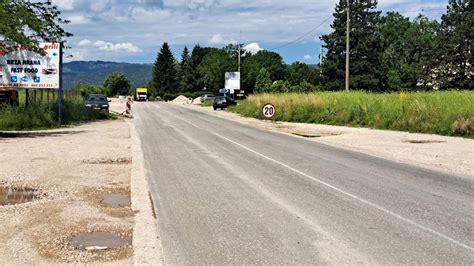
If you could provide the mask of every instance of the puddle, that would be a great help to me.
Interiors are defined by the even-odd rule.
[[[95,232],[93,233],[86,233],[75,236],[70,240],[70,244],[71,244],[75,247],[82,249],[89,250],[103,250],[113,248],[121,247],[127,245],[131,245],[132,241],[129,237],[124,237],[109,233],[105,232]]]
[[[296,132],[291,134],[303,137],[310,138],[321,137],[321,133],[320,132],[304,133],[300,132]]]
[[[437,143],[445,143],[446,141],[430,140],[404,140],[406,141],[402,141],[404,142],[416,144],[420,144]]]
[[[130,158],[109,158],[107,159],[86,160],[82,162],[84,163],[89,164],[130,164],[132,163],[132,159]]]
[[[107,194],[102,201],[104,203],[110,205],[114,207],[119,207],[130,206],[130,199],[127,195],[117,194]]]
[[[39,192],[36,190],[31,188],[25,187],[8,187],[0,186],[0,206],[3,205],[11,205],[24,203],[39,199]]]

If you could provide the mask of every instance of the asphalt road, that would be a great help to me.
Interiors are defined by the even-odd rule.
[[[169,264],[354,264],[446,264],[474,264],[474,182],[470,179],[452,176],[385,160],[312,142],[302,138],[264,131],[203,113],[197,110],[163,103],[137,103],[134,107],[134,121],[143,146],[146,170],[158,218],[165,262]]]

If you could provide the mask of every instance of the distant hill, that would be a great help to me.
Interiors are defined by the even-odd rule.
[[[146,84],[151,80],[152,64],[144,64],[122,63],[115,62],[93,61],[72,61],[74,62],[64,63],[63,68],[63,88],[66,90],[72,89],[77,83],[83,83],[99,85],[103,84],[104,80],[110,73],[117,72],[123,73],[131,82],[132,88],[144,86]]]

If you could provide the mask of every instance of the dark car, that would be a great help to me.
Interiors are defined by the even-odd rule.
[[[214,98],[213,105],[213,109],[216,110],[219,108],[222,109],[226,108],[229,106],[238,104],[233,99],[227,96],[217,96]]]
[[[109,111],[109,102],[106,96],[102,94],[91,94],[89,95],[88,95],[85,102],[85,106],[88,107],[98,110],[102,110]]]

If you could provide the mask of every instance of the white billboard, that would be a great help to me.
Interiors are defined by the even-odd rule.
[[[0,51],[0,87],[21,88],[32,88],[30,89],[43,88],[58,89],[60,76],[59,72],[60,58],[60,43],[42,43],[38,46],[45,51],[36,51],[19,46],[17,47],[13,47],[6,51]]]
[[[225,75],[225,88],[229,90],[230,94],[234,94],[235,89],[236,90],[240,90],[240,72],[226,72]]]

